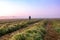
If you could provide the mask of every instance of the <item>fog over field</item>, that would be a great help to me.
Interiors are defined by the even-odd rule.
[[[0,0],[0,19],[11,18],[28,18],[28,16],[32,16],[32,18],[60,18],[60,0]]]

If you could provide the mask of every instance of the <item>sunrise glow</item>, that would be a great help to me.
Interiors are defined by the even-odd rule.
[[[0,16],[26,16],[24,17],[32,16],[34,18],[60,18],[60,0],[14,0],[16,1],[12,0],[1,0],[3,1],[0,0]]]

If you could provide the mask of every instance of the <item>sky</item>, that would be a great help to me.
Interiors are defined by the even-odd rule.
[[[13,16],[17,17],[20,16],[22,18],[27,18],[28,16],[32,16],[32,18],[60,18],[60,0],[0,0],[0,16]]]

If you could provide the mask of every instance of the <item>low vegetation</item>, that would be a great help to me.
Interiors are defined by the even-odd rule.
[[[32,20],[24,19],[24,20],[9,20],[9,21],[7,21],[5,20],[5,21],[2,21],[0,22],[0,40],[45,40],[45,39],[48,39],[50,37],[51,39],[52,37],[50,37],[50,36],[54,36],[55,37],[55,34],[57,34],[58,37],[58,34],[60,34],[60,20],[59,19],[54,20],[54,19],[48,19],[48,20],[46,19],[45,21],[44,19],[41,20],[41,19],[31,19]],[[10,38],[8,38],[8,36],[12,34],[12,36],[10,36]],[[1,39],[6,37],[6,39]],[[7,38],[6,35],[8,35]],[[52,31],[51,31],[52,28]],[[25,28],[27,28],[25,29]],[[56,32],[54,33],[54,32]],[[18,31],[19,30],[19,31]],[[21,30],[22,30],[22,31]],[[18,31],[18,32],[17,31]],[[51,35],[50,35],[51,34]],[[49,36],[49,37],[48,37]]]
[[[46,32],[45,33],[45,28],[43,26],[43,22],[39,22],[36,26],[36,23],[33,27],[32,25],[32,28],[26,30],[21,33],[18,33],[11,38],[10,40],[43,40],[44,35]]]
[[[28,25],[36,22],[40,20],[36,20],[34,21],[32,20],[28,21],[28,20],[21,23],[20,21],[20,25],[18,22],[17,25],[14,24],[6,27],[0,28],[0,36],[2,36],[8,33],[10,33],[17,30],[28,26]]]

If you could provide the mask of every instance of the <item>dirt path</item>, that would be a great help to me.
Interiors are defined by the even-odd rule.
[[[60,40],[60,34],[59,34],[52,28],[52,24],[53,23],[49,22],[48,23],[45,28],[46,28],[46,33],[44,39],[45,40]]]
[[[25,30],[30,28],[36,24],[38,24],[38,22],[37,22],[35,23],[34,23],[30,25],[28,25],[28,27],[20,29],[16,31],[9,34],[3,35],[5,36],[0,37],[0,40],[9,40],[13,35],[14,34],[23,32]]]

